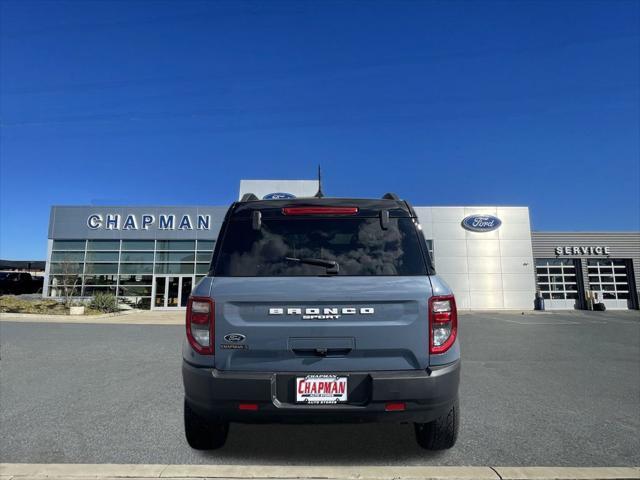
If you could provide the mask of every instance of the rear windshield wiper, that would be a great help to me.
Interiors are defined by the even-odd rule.
[[[326,267],[326,274],[337,274],[339,271],[339,265],[336,261],[314,258],[305,258],[285,257],[285,260],[299,263]]]

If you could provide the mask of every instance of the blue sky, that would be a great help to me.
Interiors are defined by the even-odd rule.
[[[236,196],[240,178],[313,178],[317,164],[323,165],[326,193],[333,196],[378,196],[389,189],[419,205],[499,204],[531,206],[533,228],[540,230],[638,230],[640,226],[640,1],[446,2],[299,2],[153,2],[59,2],[1,1],[0,90],[0,258],[45,258],[48,213],[51,204],[229,204]]]

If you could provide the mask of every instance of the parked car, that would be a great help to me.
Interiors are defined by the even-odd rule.
[[[32,276],[31,279],[32,279],[31,292],[29,293],[42,293],[43,286],[44,282],[44,277],[42,276]]]
[[[43,281],[42,277],[32,277],[31,274],[23,272],[0,272],[0,294],[11,294],[15,295],[24,294],[35,293],[42,289]]]
[[[456,443],[460,416],[458,397],[460,360],[455,299],[449,287],[435,273],[414,209],[392,193],[380,199],[330,199],[326,198],[261,200],[250,194],[230,207],[223,222],[208,275],[197,285],[189,299],[186,316],[186,335],[183,348],[184,418],[186,439],[193,449],[215,449],[224,445],[231,422],[252,423],[276,422],[305,423],[386,421],[414,423],[417,442],[426,449],[447,449]]]

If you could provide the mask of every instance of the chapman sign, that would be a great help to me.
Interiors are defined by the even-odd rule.
[[[134,214],[123,215],[117,214],[92,214],[88,216],[86,223],[89,229],[94,230],[102,229],[109,230],[148,230],[152,228],[156,228],[160,230],[211,230],[211,215],[196,215],[192,216],[188,214],[181,215],[169,214],[161,214],[157,215],[151,214],[143,214],[139,216]]]

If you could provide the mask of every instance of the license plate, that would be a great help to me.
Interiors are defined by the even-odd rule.
[[[347,401],[348,397],[347,388],[347,377],[332,375],[307,375],[306,377],[296,377],[296,400],[298,403],[319,404],[333,404]]]

